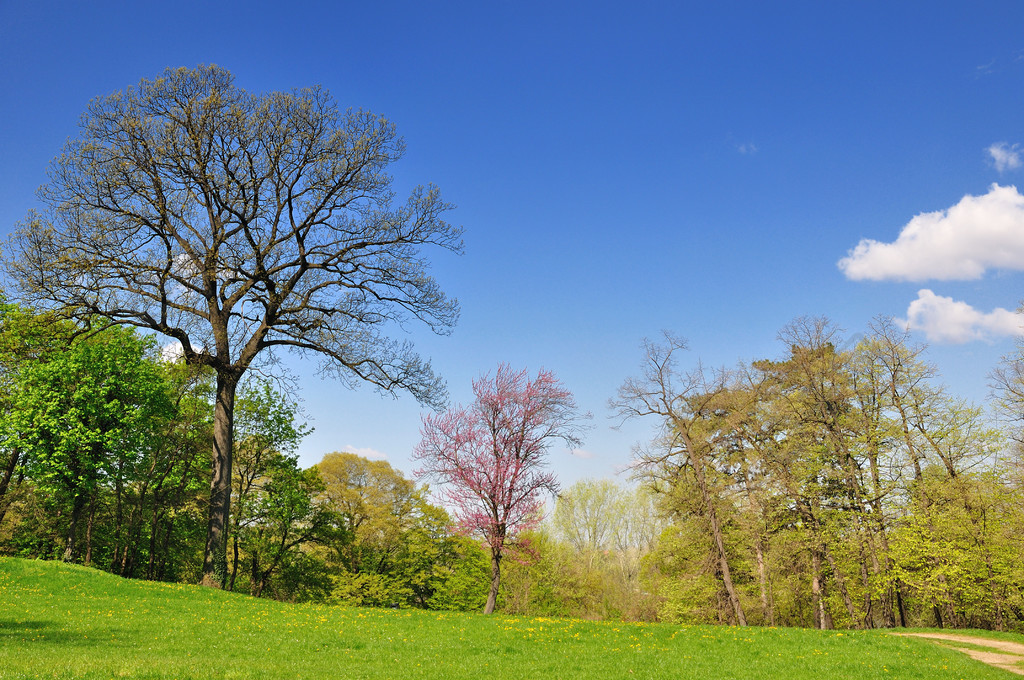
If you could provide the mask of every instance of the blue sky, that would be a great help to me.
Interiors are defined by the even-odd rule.
[[[853,336],[878,314],[909,320],[953,391],[979,401],[987,396],[986,374],[1013,345],[1024,281],[1024,167],[1024,6],[1017,2],[426,3],[418,2],[73,3],[0,1],[0,232],[7,233],[36,203],[34,192],[90,99],[157,76],[166,68],[212,62],[232,70],[240,86],[257,92],[321,84],[344,106],[365,108],[393,119],[409,150],[393,170],[398,195],[431,181],[458,207],[449,218],[465,227],[466,254],[434,253],[434,275],[463,308],[455,334],[440,339],[416,327],[407,335],[448,381],[452,400],[469,401],[471,379],[501,363],[554,370],[595,418],[581,456],[555,450],[551,458],[563,482],[610,475],[629,461],[631,445],[650,436],[646,423],[612,430],[606,402],[640,363],[639,341],[668,328],[690,339],[691,358],[713,366],[782,354],[776,332],[797,315],[827,315]],[[409,453],[418,439],[420,408],[411,398],[390,399],[320,380],[313,361],[291,362],[315,434],[301,448],[305,465],[343,448],[375,453],[410,473]]]

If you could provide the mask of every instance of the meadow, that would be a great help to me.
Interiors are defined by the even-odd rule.
[[[823,680],[845,678],[937,678],[976,679],[1014,677],[929,641],[894,636],[882,631],[819,631],[789,628],[683,626],[456,613],[400,609],[374,609],[280,603],[188,585],[126,580],[87,567],[0,557],[0,678],[403,678],[676,678],[782,678]]]

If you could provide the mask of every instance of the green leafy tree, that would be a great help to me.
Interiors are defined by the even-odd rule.
[[[275,574],[303,560],[302,546],[321,539],[329,529],[332,517],[327,508],[315,501],[323,486],[316,469],[303,470],[299,468],[295,457],[275,453],[270,457],[264,475],[247,500],[248,520],[239,528],[240,542],[248,560],[251,592],[257,597],[262,596]]]
[[[295,512],[312,514],[312,507],[299,508],[300,500],[297,496],[288,501],[269,502],[267,495],[270,491],[295,494],[302,485],[298,483],[295,456],[299,443],[311,431],[306,425],[296,422],[298,406],[266,383],[258,382],[247,386],[241,391],[236,408],[234,468],[233,477],[232,549],[231,572],[227,588],[233,591],[240,561],[240,544],[250,526],[266,522],[266,515],[276,513],[283,519],[282,511],[291,503]],[[253,587],[261,592],[267,583],[259,567],[252,567]],[[254,564],[258,564],[258,556],[254,556]],[[316,485],[312,479],[306,481]]]
[[[8,420],[7,442],[24,450],[29,474],[39,489],[52,496],[68,510],[63,560],[75,558],[81,521],[87,509],[92,517],[102,483],[122,488],[126,480],[137,477],[141,463],[155,443],[153,423],[165,421],[171,416],[172,407],[163,378],[147,355],[154,347],[151,339],[142,338],[130,330],[111,328],[102,334],[73,343],[66,351],[48,355],[44,361],[31,362],[22,368],[16,382],[11,416]],[[86,544],[85,562],[91,561],[91,522]]]
[[[63,351],[75,331],[72,325],[47,315],[34,314],[15,305],[0,301],[0,416],[3,420],[0,424],[4,432],[0,457],[3,467],[0,473],[0,526],[3,522],[12,501],[12,493],[24,477],[26,456],[17,431],[14,419],[15,404],[13,399],[22,369],[34,361],[41,360],[50,353]]]
[[[479,609],[484,603],[489,572],[481,561],[483,552],[478,544],[455,533],[448,513],[426,501],[427,490],[407,479],[385,461],[371,461],[353,453],[328,453],[316,467],[324,482],[323,501],[334,513],[337,523],[327,559],[335,565],[332,600],[363,605],[469,609]]]

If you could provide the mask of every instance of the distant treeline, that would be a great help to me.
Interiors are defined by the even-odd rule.
[[[631,485],[586,479],[562,491],[541,527],[518,537],[505,561],[498,611],[543,615],[831,628],[929,626],[1024,630],[1024,471],[1019,426],[1024,415],[1024,355],[1018,350],[993,373],[998,420],[944,390],[920,349],[889,323],[880,322],[848,349],[827,321],[799,320],[784,330],[785,357],[709,372],[685,355],[679,339],[647,344],[641,375],[625,382],[612,404],[621,417],[654,417],[662,426],[659,438],[637,454]],[[0,378],[4,382],[0,490],[0,554],[83,562],[127,577],[189,582],[201,580],[210,499],[214,376],[201,368],[162,358],[152,338],[118,327],[86,329],[9,305],[0,312]],[[460,534],[448,513],[430,502],[427,490],[383,462],[333,452],[309,470],[299,467],[296,448],[307,432],[294,400],[266,383],[251,379],[240,391],[236,404],[226,587],[257,596],[343,604],[473,610],[483,607],[490,581],[488,555],[475,537]]]

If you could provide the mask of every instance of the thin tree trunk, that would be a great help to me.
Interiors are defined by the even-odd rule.
[[[233,552],[233,556],[231,572],[229,582],[227,589],[229,591],[233,591],[236,579],[239,557],[239,548],[237,535],[232,536]]]
[[[149,552],[146,570],[146,578],[150,580],[154,579],[156,554],[156,539],[158,531],[158,501],[157,494],[153,493],[153,505],[151,515],[149,542]]]
[[[775,626],[774,611],[769,596],[765,559],[761,540],[759,536],[755,543],[756,559],[759,583],[760,595],[762,604],[764,620],[767,620],[769,625]]]
[[[754,512],[757,521],[755,525],[754,536],[756,563],[757,567],[760,595],[762,606],[762,621],[768,621],[769,625],[775,626],[774,611],[769,594],[766,563],[761,530],[759,525],[762,517],[761,507],[756,501],[753,495],[748,477],[744,475],[744,488],[748,503]]]
[[[93,532],[95,523],[95,519],[97,499],[97,495],[94,491],[90,501],[86,535],[86,552],[84,562],[85,565],[91,565],[92,561],[93,537]]]
[[[502,555],[500,548],[491,548],[491,581],[490,588],[484,611],[484,614],[491,614],[495,609],[499,590],[500,580],[500,566]]]
[[[703,461],[699,460],[689,436],[681,432],[690,456],[691,466],[695,474],[718,554],[723,583],[738,624],[743,626],[747,625],[746,618],[732,579],[727,557],[723,534],[717,515],[713,500],[709,491],[703,467]]]
[[[902,593],[902,584],[898,579],[895,584],[895,595],[897,603],[899,618],[899,626],[905,628],[907,625],[906,611]]]
[[[834,626],[832,617],[826,605],[824,594],[824,584],[822,578],[822,571],[821,554],[819,549],[815,548],[812,551],[812,600],[814,604],[815,612],[815,621],[816,627],[822,630],[831,630]]]
[[[257,589],[259,580],[259,568],[258,553],[253,551],[250,555],[250,591],[255,597],[259,597],[260,593]]]

